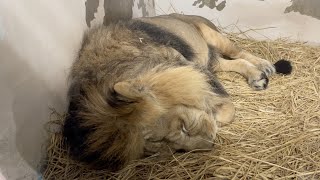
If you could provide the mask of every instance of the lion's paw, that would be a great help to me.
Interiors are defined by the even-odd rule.
[[[268,77],[265,72],[261,72],[260,74],[253,76],[252,76],[248,78],[248,83],[251,88],[255,90],[263,90],[267,88],[269,81]]]

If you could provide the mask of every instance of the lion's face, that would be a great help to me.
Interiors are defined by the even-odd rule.
[[[213,146],[213,141],[216,136],[217,128],[216,121],[212,113],[208,113],[204,110],[178,105],[173,108],[167,113],[162,115],[156,122],[153,126],[146,127],[143,133],[145,140],[145,145],[144,149],[146,154],[159,152],[163,154],[169,154],[178,150],[183,150],[188,151],[196,149],[211,149]]]
[[[126,82],[121,82],[115,85],[115,90],[124,96],[138,99],[135,105],[134,113],[131,113],[132,119],[146,119],[138,122],[142,127],[142,135],[145,141],[144,146],[145,154],[152,154],[158,152],[164,154],[174,152],[178,150],[184,150],[188,151],[196,149],[209,149],[213,147],[213,141],[216,137],[217,129],[214,107],[220,103],[211,90],[205,75],[189,67],[182,67],[171,69],[145,76]]]

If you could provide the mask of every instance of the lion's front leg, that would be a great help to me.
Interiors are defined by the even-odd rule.
[[[232,58],[239,58],[244,59],[251,63],[255,66],[261,71],[264,72],[267,77],[268,77],[276,72],[276,70],[273,64],[269,61],[258,57],[246,51],[242,50],[237,54],[237,55]]]
[[[268,76],[265,72],[261,70],[256,66],[250,62],[244,59],[241,59],[227,60],[223,58],[219,58],[218,61],[219,63],[214,67],[214,71],[227,71],[236,72],[242,75],[247,79],[249,86],[255,90],[262,90],[267,88],[269,80],[268,81]]]

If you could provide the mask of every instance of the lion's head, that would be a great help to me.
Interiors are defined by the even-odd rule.
[[[73,97],[78,107],[72,110],[69,109],[69,113],[64,130],[64,133],[71,146],[71,152],[76,152],[75,155],[90,163],[97,164],[100,166],[109,166],[116,167],[114,164],[123,165],[134,159],[140,158],[144,155],[149,155],[158,152],[162,154],[170,153],[179,150],[209,149],[213,147],[213,141],[216,136],[217,128],[214,108],[224,103],[224,98],[213,92],[207,76],[202,72],[191,66],[184,66],[180,67],[157,67],[136,77],[115,82],[111,85],[103,81],[93,84],[88,84],[82,87],[82,95]],[[79,136],[83,136],[80,142]],[[80,128],[81,134],[77,133]]]

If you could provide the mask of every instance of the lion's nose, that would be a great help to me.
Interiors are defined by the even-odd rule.
[[[211,133],[207,136],[209,137],[211,141],[215,141],[214,140],[216,137],[216,133]]]
[[[184,149],[179,149],[175,151],[178,153],[183,153],[188,152]]]

